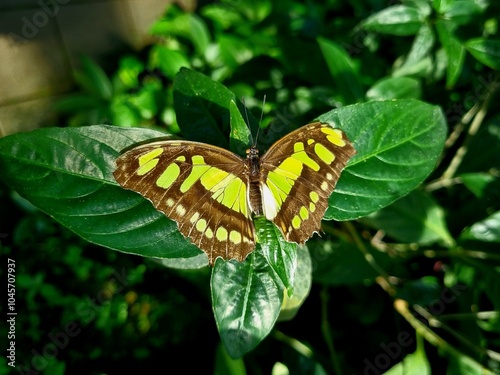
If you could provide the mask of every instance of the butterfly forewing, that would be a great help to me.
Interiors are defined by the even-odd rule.
[[[117,168],[114,173],[115,180],[125,188],[136,191],[151,201],[156,208],[178,223],[179,231],[207,254],[211,265],[219,256],[225,259],[235,259],[242,261],[255,248],[254,229],[250,209],[247,202],[248,180],[245,161],[238,156],[224,149],[201,143],[185,141],[159,141],[136,147],[126,152],[117,159]]]
[[[355,154],[355,150],[343,132],[328,125],[316,122],[300,128],[277,141],[261,159],[261,185],[264,215],[279,227],[287,241],[299,243],[303,243],[315,233],[320,230],[321,221],[328,206],[328,199],[334,189],[342,171],[350,158]]]

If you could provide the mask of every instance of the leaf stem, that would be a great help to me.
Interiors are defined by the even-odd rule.
[[[283,332],[276,330],[274,333],[274,338],[284,343],[302,355],[307,358],[313,358],[314,354],[313,350],[312,350],[307,346],[298,340],[283,333]]]
[[[471,357],[463,353],[456,349],[423,323],[421,320],[414,316],[409,309],[407,301],[400,299],[396,299],[394,303],[394,307],[412,327],[416,330],[417,334],[422,335],[428,342],[437,347],[457,358],[465,358],[472,363],[481,368],[483,374],[494,374]]]

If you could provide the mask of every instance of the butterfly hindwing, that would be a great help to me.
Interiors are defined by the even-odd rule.
[[[114,174],[116,181],[125,188],[136,191],[151,201],[156,208],[177,223],[181,233],[208,254],[210,265],[220,256],[225,259],[233,258],[242,261],[255,248],[255,236],[251,213],[247,201],[248,184],[245,167],[245,161],[238,156],[224,149],[218,147],[196,142],[167,140],[151,143],[136,147],[122,154],[117,160],[117,168]]]
[[[321,221],[328,206],[328,198],[334,189],[342,170],[355,152],[354,148],[342,131],[316,121],[298,129],[279,140],[261,157],[261,175],[260,179],[262,195],[262,203],[264,214],[268,220],[273,221],[280,229],[287,241],[299,243],[303,243],[316,232],[320,230]]]

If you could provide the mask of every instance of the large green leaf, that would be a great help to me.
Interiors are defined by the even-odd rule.
[[[88,241],[121,251],[138,255],[163,258],[186,258],[198,255],[200,251],[180,234],[175,223],[156,210],[149,202],[136,193],[122,189],[115,181],[112,174],[115,167],[115,160],[123,149],[137,142],[165,136],[164,133],[143,129],[129,129],[98,125],[80,128],[53,128],[41,129],[27,133],[19,133],[0,139],[0,168],[4,182],[37,207]]]
[[[217,325],[223,344],[232,358],[239,358],[257,346],[269,333],[273,327],[279,314],[283,296],[283,289],[273,276],[273,272],[259,251],[255,251],[243,262],[217,260],[214,267],[211,280],[212,302]]]
[[[346,220],[357,219],[388,205],[417,187],[431,172],[435,166],[444,144],[447,126],[443,114],[439,108],[425,103],[413,100],[400,100],[365,103],[339,108],[319,117],[321,121],[328,122],[344,130],[354,145],[357,152],[343,172],[335,190],[330,198],[330,206],[325,215],[325,219]]]

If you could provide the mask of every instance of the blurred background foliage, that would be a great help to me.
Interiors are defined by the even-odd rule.
[[[16,342],[18,373],[29,373],[28,368],[44,374],[111,374],[159,368],[164,374],[180,369],[185,373],[230,374],[326,374],[437,373],[460,374],[500,373],[500,263],[499,166],[500,138],[497,71],[500,66],[499,3],[480,0],[412,0],[390,5],[378,0],[258,2],[226,1],[200,3],[193,14],[172,5],[151,30],[157,41],[146,49],[117,57],[112,70],[106,72],[85,56],[75,77],[80,89],[58,104],[62,127],[101,124],[151,127],[179,133],[173,106],[172,80],[180,67],[189,67],[225,84],[258,116],[265,96],[263,127],[275,126],[273,138],[335,107],[371,100],[413,98],[441,106],[449,121],[450,134],[442,160],[424,188],[361,221],[325,227],[327,242],[310,249],[314,282],[309,296],[293,320],[278,323],[269,337],[243,359],[233,360],[223,350],[214,322],[209,289],[210,270],[172,270],[154,261],[102,249],[81,240],[1,184],[0,199],[4,213],[0,218],[2,254],[16,260]],[[406,279],[381,278],[383,270],[371,268],[357,242],[349,252],[336,236],[355,231],[383,267],[385,258],[395,258]],[[6,357],[0,357],[0,373],[9,373]]]

